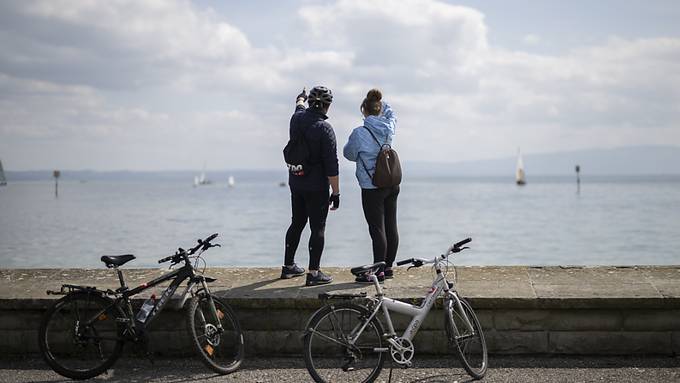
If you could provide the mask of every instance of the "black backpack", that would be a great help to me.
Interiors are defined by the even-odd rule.
[[[307,174],[308,170],[311,166],[311,162],[309,161],[310,153],[306,139],[305,138],[308,127],[296,135],[291,137],[283,150],[284,159],[291,175],[298,176],[303,176]]]
[[[364,126],[379,146],[380,150],[377,156],[375,170],[372,177],[362,159],[361,161],[364,169],[369,177],[372,181],[373,185],[379,188],[390,187],[395,186],[400,184],[402,176],[401,166],[397,152],[387,143],[381,144],[370,130]]]

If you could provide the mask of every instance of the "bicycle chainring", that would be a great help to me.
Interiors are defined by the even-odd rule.
[[[414,347],[411,341],[405,338],[396,338],[394,340],[397,345],[396,347],[393,343],[390,348],[390,352],[391,356],[395,363],[407,367],[411,365],[411,361],[414,355]]]

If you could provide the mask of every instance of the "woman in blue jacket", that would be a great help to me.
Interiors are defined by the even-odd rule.
[[[373,185],[371,178],[375,170],[376,160],[382,145],[392,143],[392,139],[395,133],[396,117],[389,104],[382,101],[382,93],[377,89],[371,89],[361,104],[361,111],[364,116],[364,125],[354,129],[343,151],[344,157],[351,161],[356,162],[356,176],[362,191],[362,205],[372,241],[374,262],[386,261],[386,268],[377,275],[380,281],[393,277],[392,266],[395,260],[399,241],[397,226],[397,199],[399,192],[399,186],[384,188],[378,188]],[[371,283],[367,276],[356,277],[356,282],[363,283]]]

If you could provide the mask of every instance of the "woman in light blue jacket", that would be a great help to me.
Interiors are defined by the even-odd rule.
[[[389,104],[382,101],[382,93],[377,89],[371,89],[361,104],[361,110],[364,116],[364,125],[354,129],[343,151],[344,157],[351,161],[356,162],[356,176],[362,191],[362,205],[372,241],[374,263],[384,261],[386,265],[385,269],[379,272],[378,277],[380,281],[394,277],[392,267],[396,257],[399,239],[397,227],[397,199],[399,192],[399,186],[380,188],[374,186],[371,179],[375,169],[376,159],[383,144],[392,144],[392,139],[395,133],[396,117]],[[356,282],[363,283],[370,283],[369,279],[365,276],[356,277]]]

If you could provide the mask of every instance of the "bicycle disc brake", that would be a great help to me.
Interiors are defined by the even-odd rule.
[[[412,359],[414,355],[414,347],[411,341],[405,338],[394,338],[390,348],[390,353],[393,360],[398,364],[405,367],[410,367]]]

